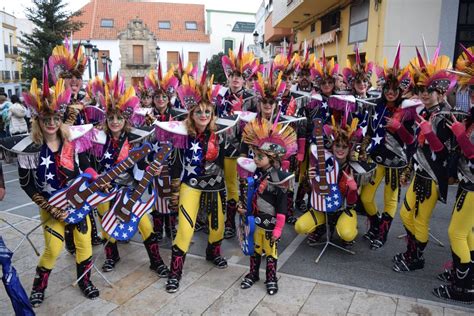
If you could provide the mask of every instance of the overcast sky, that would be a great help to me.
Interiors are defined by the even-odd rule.
[[[261,0],[241,0],[235,1],[213,0],[170,0],[166,1],[158,0],[154,0],[154,2],[190,3],[205,4],[207,9],[213,9],[233,11],[248,12],[255,13],[262,2]],[[0,9],[14,15],[19,18],[24,18],[25,16],[24,12],[26,8],[32,6],[32,0],[0,0]],[[68,9],[72,11],[77,10],[90,1],[88,0],[77,0],[69,1],[65,0],[68,4]]]

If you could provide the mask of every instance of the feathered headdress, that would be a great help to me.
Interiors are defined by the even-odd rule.
[[[346,81],[351,88],[355,80],[367,79],[369,82],[372,75],[373,67],[373,62],[368,62],[364,65],[361,61],[358,44],[355,44],[355,54],[356,62],[353,66],[350,61],[351,60],[347,60],[347,64],[343,71],[343,75]]]
[[[228,79],[232,74],[237,73],[241,74],[244,79],[246,80],[254,75],[259,69],[259,60],[255,58],[254,53],[250,52],[243,53],[243,42],[241,42],[237,56],[233,53],[232,49],[229,49],[228,56],[224,55],[221,60],[222,65],[225,74]]]
[[[305,43],[304,49],[303,51],[303,55],[299,55],[298,53],[295,53],[292,59],[297,75],[305,75],[309,76],[311,72],[310,70],[313,65],[314,54],[310,54],[306,42]],[[300,47],[300,52],[301,50],[301,45]]]
[[[283,74],[283,79],[286,80],[286,79],[291,77],[294,71],[295,70],[294,65],[292,58],[292,43],[290,43],[288,52],[287,52],[286,56],[282,53],[276,55],[273,61],[271,68],[271,73],[273,77],[273,80],[276,80],[280,72]]]
[[[133,115],[140,102],[139,98],[136,96],[135,89],[132,87],[125,88],[125,83],[124,78],[117,73],[115,77],[104,85],[104,95],[100,97],[100,103],[106,110],[106,114],[114,114],[119,113],[125,117],[128,120],[132,121]]]
[[[278,159],[285,159],[295,154],[297,150],[296,133],[290,126],[286,125],[278,124],[276,120],[273,124],[266,120],[253,120],[246,124],[243,133],[243,141],[249,145],[263,152],[269,156]]]
[[[31,82],[30,91],[22,94],[24,99],[25,105],[29,107],[33,116],[54,115],[52,114],[58,113],[62,116],[64,113],[70,100],[71,94],[71,89],[65,89],[64,80],[59,78],[52,90],[49,88],[48,79],[48,72],[46,64],[43,68],[43,86],[41,90],[38,86],[37,79],[33,78]]]
[[[52,54],[49,58],[48,62],[53,81],[56,83],[59,78],[72,78],[73,75],[77,78],[82,78],[87,63],[87,59],[84,54],[81,43],[79,43],[76,48],[74,52],[70,51],[66,46],[62,45],[56,46],[53,50]]]
[[[319,85],[322,83],[320,82],[330,79],[334,80],[338,74],[339,70],[339,65],[335,63],[334,57],[328,62],[325,56],[324,48],[322,48],[322,59],[320,63],[313,54],[313,58],[312,56],[310,71],[311,71],[311,78]]]
[[[198,73],[198,66],[196,65],[193,66],[192,62],[188,62],[186,67],[183,66],[183,59],[181,55],[182,54],[178,54],[178,65],[176,66],[172,64],[170,69],[174,70],[173,71],[174,76],[178,79],[178,83],[180,81],[185,74],[191,77],[196,78]],[[159,63],[159,71],[161,71],[161,63]],[[161,77],[160,75],[160,79],[161,81]]]
[[[375,70],[377,77],[380,82],[382,86],[389,86],[397,88],[404,90],[412,83],[412,78],[410,72],[408,68],[402,69],[400,67],[400,50],[401,46],[399,41],[396,54],[392,68],[387,67],[387,60],[385,57],[383,67],[377,66]]]
[[[341,124],[337,124],[333,114],[331,117],[331,125],[327,124],[323,127],[325,135],[331,138],[332,141],[345,140],[348,142],[348,145],[353,145],[359,142],[362,137],[362,129],[358,125],[358,119],[354,118],[351,122],[351,124],[347,124],[347,117],[343,117]]]
[[[87,86],[86,88],[86,92],[91,100],[95,100],[96,104],[100,104],[100,96],[104,96],[105,92],[105,85],[103,80],[98,77],[100,76],[96,76],[94,79],[89,81]]]
[[[474,46],[467,48],[466,49],[461,43],[460,46],[463,52],[458,58],[456,62],[456,70],[465,74],[458,77],[458,82],[460,86],[466,87],[467,86],[474,85]]]
[[[207,78],[207,61],[206,63],[200,80],[198,84],[193,78],[185,74],[182,79],[181,84],[177,89],[177,93],[182,105],[189,111],[194,107],[198,105],[202,102],[211,103],[209,104],[215,105],[215,104],[219,90],[221,86],[216,84],[213,88],[213,75],[209,81]]]
[[[260,100],[265,99],[272,99],[278,101],[282,96],[284,92],[286,87],[286,83],[282,79],[282,73],[280,72],[276,80],[273,80],[272,75],[265,81],[262,75],[259,72],[257,76],[257,81],[255,82],[254,89]]]
[[[417,86],[423,86],[429,89],[435,90],[441,93],[445,93],[453,88],[456,83],[457,76],[449,71],[451,67],[451,62],[449,57],[445,55],[439,55],[440,45],[438,46],[431,61],[428,58],[424,59],[417,48],[416,49],[417,57],[410,61],[410,69],[414,75]]]

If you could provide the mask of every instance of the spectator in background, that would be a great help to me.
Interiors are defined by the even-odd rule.
[[[28,128],[26,120],[26,107],[21,103],[19,98],[16,94],[11,97],[11,105],[9,110],[10,114],[10,131],[9,129],[11,135],[20,134],[24,134],[28,132]]]
[[[459,111],[467,112],[468,114],[470,107],[470,93],[471,89],[469,88],[460,88],[456,90],[455,99],[455,109]]]
[[[0,125],[1,130],[0,131],[0,137],[5,137],[9,136],[9,108],[11,104],[8,100],[6,94],[1,92],[0,97],[0,119],[2,122]]]

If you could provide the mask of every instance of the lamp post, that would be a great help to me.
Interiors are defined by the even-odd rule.
[[[92,50],[93,46],[90,42],[90,40],[87,40],[85,45],[84,43],[85,53],[85,54],[87,58],[88,64],[89,76],[89,80],[93,79],[92,78],[91,63],[90,63],[92,55]]]
[[[106,76],[105,75],[107,71],[107,57],[105,53],[102,53],[101,60],[103,66],[104,76],[104,80]]]
[[[158,66],[160,59],[160,53],[161,49],[157,43],[156,48],[156,52],[157,66]]]
[[[258,45],[259,35],[259,34],[256,29],[253,34],[253,38],[255,46],[256,45]]]
[[[96,45],[94,45],[92,50],[94,62],[95,70],[95,76],[99,75],[98,74],[98,64],[99,54],[99,50]]]

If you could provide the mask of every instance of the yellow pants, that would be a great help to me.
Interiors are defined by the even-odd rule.
[[[267,257],[272,257],[276,259],[278,259],[277,243],[272,243],[271,240],[271,235],[270,233],[267,239],[266,235],[266,231],[262,228],[258,226],[255,227],[254,238],[254,249],[257,254],[261,255],[265,253]]]
[[[338,234],[341,239],[347,242],[353,241],[356,237],[358,233],[357,226],[357,215],[355,211],[351,209],[349,216],[345,211],[340,214],[336,224],[336,230]],[[305,214],[298,218],[295,224],[295,231],[299,234],[308,234],[314,231],[317,227],[326,223],[325,213],[317,211],[312,208],[305,213]]]
[[[43,229],[45,244],[45,248],[38,265],[39,266],[50,270],[54,268],[57,259],[63,248],[64,239],[65,223],[52,218],[48,212],[40,208],[40,217],[43,224]],[[91,233],[91,225],[89,216],[86,216],[87,232],[83,233],[79,232],[75,226],[73,230],[74,243],[76,248],[76,263],[81,263],[92,256]]]
[[[177,234],[173,243],[174,246],[175,244],[182,252],[187,253],[194,233],[194,227],[200,206],[200,199],[202,191],[192,188],[186,184],[182,183],[180,187],[180,191],[178,221],[179,222]],[[209,211],[208,219],[210,232],[209,233],[208,242],[211,244],[221,241],[224,235],[224,216],[220,194],[218,194],[218,200],[217,204],[218,208],[217,212],[218,220],[218,226],[216,230],[211,227],[211,216]]]
[[[239,199],[239,189],[237,173],[237,158],[233,158],[225,157],[224,160],[224,175],[226,187],[226,200],[228,201],[233,200],[237,202]]]
[[[468,192],[464,199],[461,209],[457,210],[457,205],[461,196],[458,196],[454,207],[451,220],[448,231],[452,251],[459,257],[462,263],[469,263],[471,259],[470,252],[474,250],[474,214],[473,210],[474,200],[474,192]]]
[[[393,172],[398,173],[398,170],[394,168],[388,168],[382,165],[377,165],[373,182],[370,182],[362,187],[361,192],[361,201],[368,215],[372,216],[377,214],[377,205],[375,201],[375,195],[378,188],[380,184],[385,177],[387,168],[391,177]],[[384,190],[384,211],[388,213],[392,218],[394,218],[398,205],[398,197],[399,187],[398,182],[396,189],[392,190],[390,183],[385,185]],[[398,180],[398,174],[397,177]]]
[[[138,227],[138,228],[143,240],[149,239],[148,238],[153,232],[153,226],[150,219],[149,219],[148,215],[145,214],[140,220]],[[110,206],[110,202],[106,202],[97,206],[99,217],[100,222],[105,213],[109,210]],[[116,241],[115,239],[109,236],[106,232],[102,230],[102,237],[108,239],[111,243],[115,243]]]
[[[431,179],[431,196],[423,201],[422,203],[418,203],[418,209],[416,209],[416,194],[414,188],[415,179],[413,179],[406,193],[405,200],[401,208],[400,215],[403,224],[415,237],[417,241],[424,243],[428,242],[429,232],[429,224],[431,216],[438,199],[438,194],[436,182]]]

